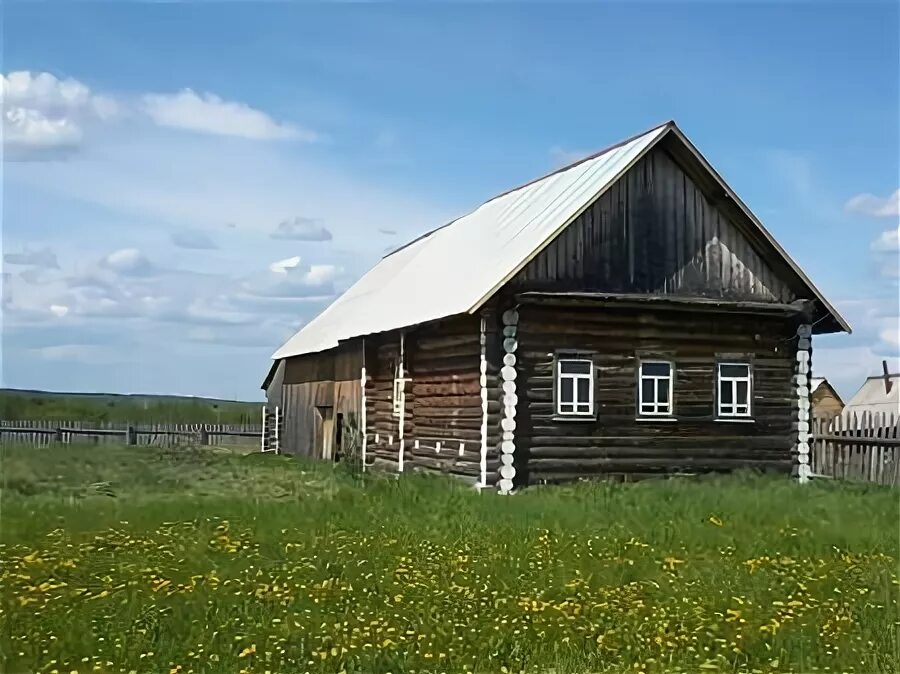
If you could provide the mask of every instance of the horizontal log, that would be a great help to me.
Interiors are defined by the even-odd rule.
[[[420,336],[415,341],[413,348],[417,351],[427,352],[436,350],[443,351],[462,345],[473,346],[477,349],[480,344],[480,339],[478,331],[476,330],[471,333],[465,333],[461,334]]]
[[[546,460],[579,465],[587,461],[619,461],[644,460],[656,462],[662,465],[679,465],[686,462],[692,462],[714,460],[749,460],[776,461],[787,460],[790,456],[790,447],[786,446],[778,449],[732,448],[702,447],[676,449],[659,447],[653,448],[626,446],[612,446],[600,448],[534,447],[526,448],[519,446],[516,454],[527,456],[528,466],[535,466],[534,461]]]
[[[430,395],[418,395],[416,398],[416,404],[420,407],[471,407],[480,409],[482,401],[480,395],[480,391],[475,393],[466,395],[460,395],[437,393]]]
[[[680,472],[722,472],[740,469],[753,469],[760,470],[789,468],[791,464],[790,456],[781,460],[771,460],[698,458],[694,460],[682,459],[678,461],[665,461],[649,458],[615,459],[583,459],[578,461],[554,459],[530,459],[527,466],[530,482],[535,476],[556,473],[571,475],[596,472],[601,473],[605,472],[620,473],[645,472],[671,473]]]
[[[723,435],[712,438],[699,438],[694,435],[684,436],[669,436],[649,437],[641,435],[626,435],[612,436],[608,435],[584,436],[536,435],[528,439],[528,444],[533,450],[542,447],[576,452],[587,449],[610,447],[631,447],[656,451],[656,447],[678,451],[700,447],[705,443],[711,446],[711,451],[716,451],[717,447],[736,447],[749,445],[746,436]],[[782,435],[753,437],[751,451],[791,447],[792,441],[789,433]]]
[[[413,393],[418,397],[424,398],[434,395],[468,395],[479,396],[481,387],[477,379],[465,382],[449,380],[444,382],[434,383],[421,383],[414,379],[411,386]]]
[[[891,438],[865,437],[853,435],[843,435],[827,434],[817,436],[813,439],[824,441],[833,442],[838,445],[878,446],[889,447],[900,447],[900,439]]]

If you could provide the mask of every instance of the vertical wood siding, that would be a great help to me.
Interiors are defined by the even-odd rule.
[[[356,340],[321,353],[310,354],[284,359],[283,382],[280,391],[280,406],[284,419],[283,433],[280,442],[284,453],[321,458],[322,448],[322,417],[318,408],[331,408],[336,423],[338,414],[343,414],[343,423],[355,424],[359,417],[361,398],[359,380],[362,363],[362,340]]]
[[[724,471],[742,467],[789,471],[793,441],[792,376],[796,343],[790,340],[795,326],[786,319],[612,309],[570,309],[526,306],[520,310],[519,338],[519,405],[517,411],[516,452],[524,452],[525,470],[520,479],[527,483],[564,481],[594,475],[640,475],[686,472]],[[563,349],[594,353],[596,421],[554,420],[554,352]],[[747,354],[753,363],[752,423],[726,422],[715,420],[716,357],[723,354]],[[676,421],[637,420],[638,354],[664,356],[675,363],[674,410]]]
[[[657,147],[641,160],[563,232],[509,283],[513,290],[598,291],[717,297],[735,299],[789,302],[797,298],[789,287],[764,260],[745,235],[675,162],[663,147]]]

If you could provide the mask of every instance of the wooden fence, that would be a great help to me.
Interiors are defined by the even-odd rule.
[[[840,415],[831,420],[816,420],[813,424],[813,435],[810,448],[810,461],[813,477],[825,477],[856,481],[870,482],[887,485],[900,486],[900,418],[897,414],[868,413],[861,415]]]
[[[35,446],[48,446],[52,444],[95,443],[125,444],[150,446],[203,445],[260,447],[263,426],[247,424],[133,424],[102,422],[0,421],[0,444],[25,444]]]

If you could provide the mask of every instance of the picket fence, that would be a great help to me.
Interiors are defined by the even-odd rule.
[[[839,415],[830,420],[814,420],[810,451],[810,466],[813,476],[889,485],[900,486],[900,418],[897,414],[873,413]]]
[[[206,445],[259,447],[263,430],[261,424],[135,424],[89,421],[85,422],[69,421],[0,421],[0,444],[22,444],[41,447],[56,444],[91,443],[127,444],[149,446]]]

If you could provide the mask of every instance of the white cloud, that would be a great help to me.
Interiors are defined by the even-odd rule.
[[[16,161],[51,159],[63,157],[77,150],[84,139],[84,126],[93,122],[107,120],[116,114],[118,106],[111,98],[95,95],[85,84],[73,79],[61,80],[49,73],[32,73],[25,71],[15,71],[5,76],[0,73],[0,104],[3,110],[2,122],[3,140],[6,159]]]
[[[55,316],[59,317],[63,317],[68,314],[69,310],[68,306],[56,304],[51,304],[49,308],[50,312]]]
[[[310,142],[318,141],[318,135],[314,132],[276,121],[267,114],[244,103],[227,101],[211,93],[198,94],[191,89],[184,89],[174,94],[146,94],[143,98],[143,108],[155,123],[161,126],[214,135],[232,136],[256,140],[295,140]]]
[[[84,84],[71,78],[62,81],[48,72],[34,73],[26,71],[16,71],[4,76],[0,73],[0,94],[5,106],[14,107],[16,106],[41,110],[54,114],[76,111],[88,111],[102,118],[112,117],[117,111],[118,107],[115,101],[108,97],[96,95]]]
[[[204,231],[193,229],[186,229],[172,232],[171,241],[178,247],[187,249],[202,250],[209,250],[217,248],[217,246],[210,236]]]
[[[315,287],[321,286],[332,283],[335,279],[339,271],[336,266],[327,264],[321,264],[311,266],[304,276],[304,280],[307,285]]]
[[[7,253],[3,255],[4,262],[14,265],[29,266],[50,269],[58,269],[59,267],[56,254],[48,247],[40,249],[31,249],[27,247],[21,252],[15,253]]]
[[[895,325],[894,327],[883,329],[879,334],[882,341],[889,345],[900,347],[900,328],[897,327],[897,323],[900,319],[899,317],[898,319],[894,319]]]
[[[871,247],[874,252],[895,252],[900,251],[900,228],[883,231],[878,238],[873,241]]]
[[[50,119],[38,110],[14,107],[4,110],[3,123],[3,140],[6,157],[11,160],[33,160],[48,157],[59,157],[77,149],[82,142],[83,134],[82,130],[72,119],[64,118]]]
[[[293,257],[271,263],[269,266],[270,272],[281,274],[286,274],[290,268],[291,269],[298,267],[301,263],[301,259],[298,255]]]
[[[153,270],[153,265],[145,255],[139,250],[132,248],[127,248],[114,251],[103,258],[100,262],[101,267],[122,275],[137,276],[142,276],[150,274]]]
[[[271,234],[271,238],[276,239],[280,239],[310,241],[328,241],[332,239],[332,233],[316,219],[298,216],[291,219],[280,222],[275,231]]]
[[[304,265],[299,255],[272,263],[269,267],[270,273],[246,279],[241,285],[241,291],[237,297],[237,301],[246,302],[274,300],[282,301],[291,300],[306,301],[328,299],[335,295],[334,282],[341,271],[337,266],[329,264]]]
[[[856,213],[876,217],[895,217],[900,215],[900,188],[892,194],[884,198],[868,193],[859,194],[848,200],[845,205],[845,210],[850,213]]]
[[[85,363],[109,363],[109,351],[97,345],[87,344],[62,344],[42,347],[33,350],[41,359],[49,361],[71,361]]]

